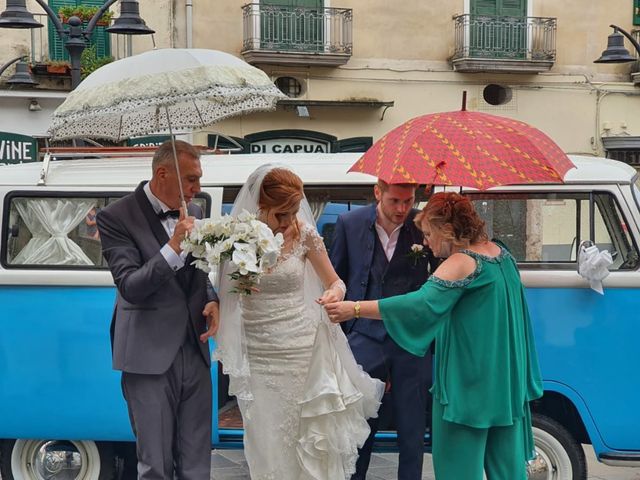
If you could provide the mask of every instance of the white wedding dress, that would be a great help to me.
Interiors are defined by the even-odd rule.
[[[370,432],[366,419],[376,416],[383,390],[383,383],[371,378],[356,364],[340,326],[331,324],[322,313],[324,308],[306,301],[304,284],[307,252],[311,249],[325,249],[324,245],[315,228],[303,224],[300,238],[290,253],[284,253],[273,270],[261,278],[258,292],[241,298],[244,343],[248,360],[248,389],[251,393],[249,401],[239,401],[245,429],[244,446],[252,480],[338,480],[349,477],[355,470],[358,447],[362,446]]]

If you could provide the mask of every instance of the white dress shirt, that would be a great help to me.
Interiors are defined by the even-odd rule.
[[[183,251],[181,254],[177,254],[173,248],[167,243],[161,248],[160,252],[163,256],[171,268],[175,271],[180,270],[184,265],[186,256]],[[172,210],[154,195],[151,190],[148,182],[144,185],[143,189],[149,200],[156,214]],[[165,217],[164,219],[160,219],[162,225],[170,238],[173,234],[174,230],[177,223],[178,219],[171,217]]]
[[[389,262],[393,256],[398,240],[400,231],[402,224],[398,226],[388,235],[384,228],[376,221],[375,226],[377,233],[385,254]]]

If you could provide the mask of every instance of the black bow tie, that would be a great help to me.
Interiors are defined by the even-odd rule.
[[[170,210],[166,211],[161,211],[157,213],[158,216],[160,220],[164,220],[168,218],[173,218],[178,219],[180,215],[180,211],[178,210]]]

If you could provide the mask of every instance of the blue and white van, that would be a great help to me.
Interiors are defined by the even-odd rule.
[[[130,191],[151,174],[150,157],[120,156],[116,158],[82,158],[0,167],[0,471],[3,479],[62,479],[93,480],[113,478],[133,463],[133,437],[120,387],[120,374],[111,369],[109,327],[115,295],[112,279],[101,256],[100,241],[94,221],[96,211]],[[531,479],[586,479],[586,462],[581,444],[590,444],[599,460],[612,465],[640,465],[640,387],[637,378],[640,350],[635,344],[640,337],[640,183],[633,167],[603,158],[572,157],[578,167],[568,172],[565,184],[503,187],[486,192],[467,191],[486,221],[491,235],[508,244],[519,263],[528,294],[546,393],[533,406],[538,457],[530,466]],[[296,155],[204,155],[201,202],[209,216],[226,212],[246,178],[260,163],[286,163],[300,175],[328,248],[337,214],[373,201],[373,178],[362,174],[345,174],[360,154]],[[215,365],[211,372],[215,390],[212,448],[233,448],[242,446],[241,424],[233,399],[227,396],[225,379]],[[577,272],[577,250],[584,239],[612,252],[614,262],[604,283],[604,296],[594,292]],[[392,446],[395,436],[392,430],[379,433],[380,448]],[[427,429],[424,448],[429,449],[429,433]]]

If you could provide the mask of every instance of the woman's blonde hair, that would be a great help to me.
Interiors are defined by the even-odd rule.
[[[300,203],[304,196],[303,183],[301,179],[293,172],[285,168],[278,168],[271,169],[265,176],[261,185],[258,205],[260,209],[270,215],[274,215],[279,211],[284,211],[292,208],[296,205]],[[299,237],[299,229],[296,233],[296,237]],[[298,228],[297,221],[294,226]]]
[[[426,206],[416,216],[414,221],[418,228],[422,228],[422,223],[426,222],[440,233],[445,241],[449,241],[455,246],[459,248],[482,241],[488,240],[485,228],[485,223],[479,216],[468,198],[453,192],[441,192],[433,195],[429,200]]]

